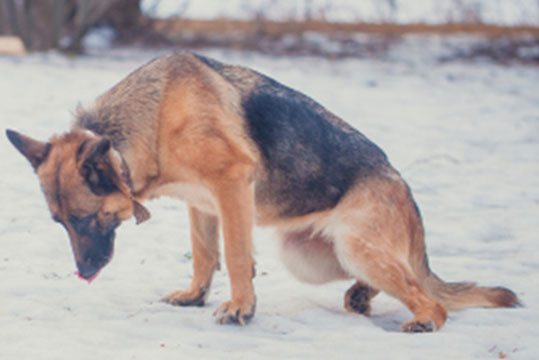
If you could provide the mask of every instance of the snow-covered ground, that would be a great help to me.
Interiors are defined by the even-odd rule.
[[[212,19],[220,17],[247,19],[259,16],[275,20],[304,19],[308,14],[311,18],[350,22],[361,21],[377,22],[384,21],[393,21],[401,23],[415,23],[419,22],[438,23],[468,21],[482,21],[488,23],[508,25],[523,24],[539,25],[539,5],[536,0],[377,0],[258,0],[181,0],[142,0],[144,10],[152,15],[160,17],[179,16],[200,19]]]
[[[137,227],[132,221],[121,226],[117,234],[115,258],[91,285],[77,279],[68,239],[63,229],[51,221],[36,178],[29,165],[5,139],[0,141],[1,206],[0,231],[0,359],[328,359],[497,359],[538,359],[539,355],[539,74],[537,67],[505,67],[483,63],[468,64],[456,63],[437,64],[411,55],[420,50],[428,54],[425,41],[415,48],[401,49],[405,62],[397,55],[390,61],[359,60],[333,61],[316,58],[275,59],[258,55],[208,50],[207,54],[222,60],[251,66],[305,92],[353,124],[385,149],[391,160],[409,182],[424,216],[431,267],[445,280],[474,280],[486,285],[502,285],[514,289],[526,306],[518,309],[470,309],[451,314],[445,326],[438,333],[414,335],[399,333],[399,324],[412,316],[400,303],[382,294],[374,299],[372,318],[344,312],[343,295],[350,281],[315,287],[301,284],[290,276],[278,260],[271,230],[257,229],[254,235],[258,265],[255,283],[258,299],[257,315],[247,327],[216,325],[211,314],[229,295],[226,268],[217,273],[207,305],[201,308],[177,308],[159,302],[161,296],[188,285],[192,274],[186,208],[181,202],[165,199],[148,203],[153,219]],[[151,51],[135,52],[129,51],[100,56],[69,58],[58,55],[34,55],[20,59],[0,58],[0,121],[3,128],[12,128],[42,139],[68,129],[77,101],[88,102],[156,53]]]

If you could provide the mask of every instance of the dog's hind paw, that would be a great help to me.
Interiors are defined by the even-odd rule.
[[[432,332],[436,330],[436,326],[434,322],[435,321],[430,320],[424,321],[416,321],[412,320],[403,324],[401,327],[402,332],[415,333]]]
[[[216,318],[216,322],[220,324],[234,324],[245,325],[253,318],[255,311],[256,305],[256,301],[249,302],[230,301],[223,303],[220,307],[214,314]]]
[[[344,305],[346,310],[350,312],[354,312],[368,316],[370,313],[370,302],[373,297],[377,295],[379,291],[361,283],[357,282],[346,292],[344,300]]]
[[[207,295],[207,288],[200,288],[197,290],[193,290],[192,289],[175,291],[161,299],[161,301],[176,306],[204,306]]]

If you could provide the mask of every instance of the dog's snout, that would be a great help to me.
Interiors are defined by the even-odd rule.
[[[80,278],[91,281],[97,276],[100,270],[109,262],[113,255],[114,231],[112,231],[104,235],[100,235],[94,232],[93,236],[79,236],[72,238],[72,242],[75,242],[74,251],[77,269],[78,269],[77,274]]]
[[[82,278],[88,280],[93,279],[98,273],[100,269],[100,268],[94,266],[90,264],[90,265],[83,263],[77,263],[78,272],[76,273]]]

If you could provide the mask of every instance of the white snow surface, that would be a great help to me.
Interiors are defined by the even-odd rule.
[[[73,275],[75,267],[68,239],[62,227],[52,222],[35,174],[25,159],[5,139],[0,142],[1,203],[0,232],[0,359],[358,359],[493,359],[505,356],[510,359],[539,359],[539,236],[539,73],[537,67],[502,66],[485,63],[437,63],[417,58],[413,61],[331,60],[316,58],[271,58],[260,55],[214,50],[205,53],[221,60],[251,66],[313,97],[366,134],[386,151],[391,161],[409,183],[424,217],[431,268],[446,281],[473,280],[485,285],[511,287],[526,305],[517,309],[470,309],[451,313],[444,328],[433,334],[400,334],[399,324],[413,316],[401,303],[383,294],[374,299],[371,318],[349,313],[343,309],[343,295],[352,282],[339,282],[318,286],[302,285],[288,274],[277,257],[273,231],[257,228],[254,233],[258,276],[254,280],[258,299],[256,316],[246,327],[217,325],[211,314],[230,295],[226,268],[216,273],[207,306],[192,308],[173,307],[158,301],[167,293],[189,285],[193,265],[186,255],[190,250],[186,206],[180,201],[164,199],[147,203],[153,218],[138,227],[130,220],[117,230],[115,257],[90,286]],[[40,139],[68,130],[77,102],[87,103],[157,53],[132,50],[102,55],[70,58],[54,54],[34,55],[22,58],[0,58],[0,120],[3,128],[12,128]],[[420,42],[428,54],[428,42]]]
[[[439,23],[469,21],[479,21],[504,25],[527,24],[538,26],[539,20],[539,5],[536,0],[379,0],[271,0],[192,0],[142,0],[143,11],[153,16],[164,18],[174,16],[199,19],[213,19],[221,17],[240,19],[249,19],[258,16],[274,20],[301,20],[307,17],[332,21],[354,22],[359,21],[377,22],[392,21],[403,23],[415,23],[419,22],[434,23]]]

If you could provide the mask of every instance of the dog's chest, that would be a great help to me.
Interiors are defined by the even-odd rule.
[[[197,208],[209,214],[217,215],[217,207],[209,191],[202,186],[186,183],[176,182],[178,183],[170,183],[160,186],[151,192],[150,197],[155,198],[163,196],[178,198],[184,201],[189,205]]]

